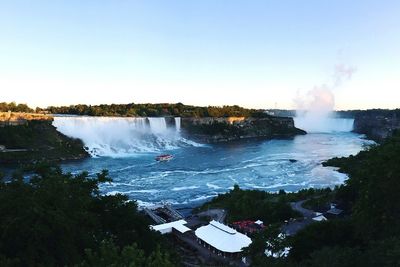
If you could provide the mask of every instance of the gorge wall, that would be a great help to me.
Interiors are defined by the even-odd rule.
[[[234,117],[220,118],[215,118],[211,117],[205,118],[181,118],[181,125],[183,134],[198,142],[209,143],[221,142],[252,138],[263,138],[286,137],[292,137],[299,134],[306,134],[306,132],[295,127],[293,118],[277,117],[267,116],[269,117],[255,118]]]
[[[360,112],[355,116],[354,125],[354,132],[364,134],[369,138],[377,142],[382,142],[386,138],[392,136],[395,130],[400,129],[400,109],[390,111],[384,110],[372,110]]]

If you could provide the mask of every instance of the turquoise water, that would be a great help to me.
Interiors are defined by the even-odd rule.
[[[61,165],[64,170],[72,172],[87,170],[92,174],[99,172],[103,169],[108,169],[113,182],[101,186],[102,193],[108,194],[123,193],[136,200],[141,205],[145,205],[167,201],[179,206],[193,206],[197,204],[229,190],[237,183],[241,188],[274,191],[282,189],[289,191],[296,191],[303,188],[332,186],[343,183],[347,176],[337,172],[332,168],[322,167],[321,162],[330,158],[338,156],[346,156],[357,153],[371,142],[362,138],[362,136],[349,132],[332,132],[330,133],[311,133],[304,136],[298,136],[289,140],[254,140],[208,145],[186,145],[147,152],[147,151],[121,155],[117,154],[113,157],[108,156],[100,156],[91,158],[78,162],[72,162]],[[168,162],[157,162],[153,159],[161,152],[173,154],[174,159]],[[290,159],[297,160],[291,163]]]

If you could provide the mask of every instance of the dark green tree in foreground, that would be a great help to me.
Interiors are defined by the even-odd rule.
[[[163,243],[160,235],[149,230],[147,218],[138,212],[136,203],[128,200],[126,196],[120,195],[108,196],[100,195],[98,184],[111,181],[106,170],[93,178],[89,178],[86,172],[75,175],[68,173],[63,173],[59,167],[41,165],[35,167],[33,176],[27,181],[20,175],[16,174],[10,182],[0,182],[0,265],[19,266],[69,266],[76,265],[89,266],[95,264],[94,260],[100,261],[105,264],[97,266],[111,266],[107,264],[116,261],[116,266],[153,266],[152,262],[162,263],[163,267],[173,265],[168,254],[158,245]]]

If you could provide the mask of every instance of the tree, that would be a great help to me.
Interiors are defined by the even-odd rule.
[[[123,195],[105,196],[100,193],[99,184],[111,181],[106,170],[93,177],[89,177],[87,171],[73,176],[71,173],[63,173],[59,167],[40,164],[33,168],[34,175],[26,182],[19,173],[9,182],[0,182],[0,254],[6,259],[12,261],[19,261],[22,265],[35,266],[39,265],[50,266],[56,266],[73,265],[82,262],[86,255],[102,255],[109,260],[114,258],[110,257],[117,252],[130,260],[135,254],[139,263],[141,253],[148,255],[160,249],[156,246],[162,243],[162,237],[148,228],[149,223],[146,217],[138,212],[136,203]],[[106,249],[112,246],[116,247],[109,257],[104,254]],[[169,257],[163,252],[163,260]]]

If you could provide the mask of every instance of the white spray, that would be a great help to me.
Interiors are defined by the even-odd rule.
[[[296,116],[295,121],[296,127],[306,130],[308,132],[318,132],[351,131],[353,126],[353,119],[337,119],[332,116],[332,112],[335,107],[335,101],[334,90],[342,85],[343,81],[350,80],[356,69],[356,68],[342,64],[337,64],[334,69],[334,72],[332,76],[332,85],[322,84],[324,85],[316,86],[304,95],[301,95],[299,91],[295,99],[294,99],[296,110]]]
[[[113,157],[126,156],[130,156],[137,153],[148,152],[161,152],[185,146],[199,145],[191,141],[182,138],[180,134],[180,118],[175,119],[176,128],[167,127],[165,118],[130,118],[108,117],[67,116],[55,117],[53,124],[61,132],[68,136],[81,139],[84,143],[89,153],[93,156],[108,156]]]

